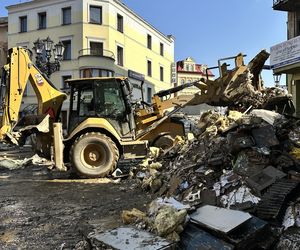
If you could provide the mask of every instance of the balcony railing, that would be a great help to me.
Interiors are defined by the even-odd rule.
[[[113,52],[108,50],[99,49],[95,49],[88,48],[84,49],[83,49],[79,51],[79,57],[84,56],[90,56],[107,57],[112,59],[115,60],[115,56]]]
[[[274,10],[289,11],[293,12],[294,11],[300,10],[300,2],[296,0],[273,0],[273,8]]]
[[[282,2],[287,2],[287,0],[273,0],[273,5],[276,5]]]

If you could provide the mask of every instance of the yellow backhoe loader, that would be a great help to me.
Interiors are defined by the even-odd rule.
[[[153,105],[145,103],[133,104],[131,100],[132,86],[126,77],[72,79],[68,81],[71,90],[68,129],[68,137],[62,138],[62,124],[58,121],[63,102],[67,99],[67,95],[57,90],[51,82],[32,62],[30,58],[30,52],[26,49],[20,47],[10,49],[8,61],[3,70],[0,93],[2,108],[2,115],[0,119],[0,140],[6,139],[19,145],[24,141],[23,137],[33,133],[37,133],[37,149],[45,156],[49,157],[53,155],[56,167],[61,170],[65,170],[65,163],[70,162],[80,175],[91,177],[98,177],[105,176],[114,170],[119,158],[128,159],[134,159],[146,157],[148,146],[157,145],[164,147],[164,143],[171,143],[166,139],[185,134],[184,125],[180,120],[171,116],[174,112],[165,113],[169,108],[176,107],[175,111],[190,99],[182,97],[175,98],[171,101],[162,101],[160,97],[155,96]],[[20,109],[23,95],[28,81],[32,85],[38,101],[37,116],[30,116],[30,124],[16,131],[18,126]]]
[[[0,101],[2,105],[2,117],[0,117],[0,141],[5,139],[17,144],[22,144],[24,137],[32,133],[37,133],[37,149],[45,156],[54,158],[55,166],[60,170],[66,170],[65,164],[69,162],[81,176],[90,177],[104,177],[114,170],[119,159],[134,159],[146,157],[148,146],[168,147],[175,135],[185,135],[184,123],[172,115],[186,105],[196,105],[202,103],[217,105],[236,105],[245,97],[251,97],[251,102],[261,106],[266,104],[259,99],[255,100],[255,95],[259,95],[262,91],[259,75],[262,67],[268,56],[266,52],[262,52],[251,61],[248,66],[244,65],[242,54],[235,57],[235,68],[229,71],[223,64],[219,66],[221,77],[213,81],[198,81],[156,93],[152,99],[152,104],[144,103],[132,103],[131,98],[132,87],[127,78],[123,77],[70,79],[68,83],[70,87],[70,100],[68,128],[68,135],[64,138],[62,134],[62,125],[59,119],[62,105],[67,96],[55,88],[49,79],[31,62],[29,50],[19,47],[9,49],[8,61],[3,70],[0,92]],[[23,95],[28,81],[32,86],[38,99],[38,115],[30,118],[30,123],[18,130],[19,113]],[[169,97],[174,93],[191,86],[197,86],[201,91],[197,95]],[[253,75],[246,82],[242,81],[249,74]],[[291,97],[286,97],[288,101]]]

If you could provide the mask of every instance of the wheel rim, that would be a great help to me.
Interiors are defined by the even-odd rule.
[[[92,168],[92,169],[101,167],[106,161],[107,157],[106,156],[106,149],[102,145],[96,144],[90,144],[84,148],[81,153],[81,160],[88,168]]]

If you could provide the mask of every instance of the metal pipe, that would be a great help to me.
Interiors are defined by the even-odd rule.
[[[205,72],[206,70],[206,78],[208,81],[208,70],[215,69],[219,68],[219,66],[214,66],[216,67],[212,67],[206,68]],[[229,66],[229,65],[228,64],[228,66]]]
[[[22,89],[20,81],[20,47],[16,48],[18,49],[18,86],[19,88],[18,89],[20,95],[22,91]]]
[[[218,64],[220,77],[222,77],[221,65],[221,61],[229,60],[234,59],[238,58],[236,57],[238,56],[232,56],[230,57],[222,58],[218,60]],[[246,57],[248,55],[243,55],[243,57]]]
[[[155,95],[159,97],[163,97],[177,92],[186,88],[194,86],[197,83],[201,81],[199,80],[189,83],[183,84],[169,89],[161,91],[155,94]]]

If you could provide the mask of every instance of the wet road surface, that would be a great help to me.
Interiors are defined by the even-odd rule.
[[[81,180],[74,178],[67,174],[49,171],[46,167],[34,167],[30,166],[23,169],[13,170],[0,169],[0,249],[73,249],[77,242],[83,239],[87,234],[95,229],[99,231],[114,228],[122,224],[120,214],[123,209],[129,209],[134,208],[142,209],[151,200],[151,196],[140,190],[134,181],[128,180],[123,180],[119,183],[113,183],[106,179]]]

